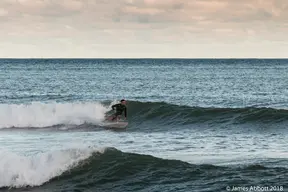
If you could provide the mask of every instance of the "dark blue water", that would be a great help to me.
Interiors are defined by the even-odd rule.
[[[102,60],[90,59],[12,60],[0,60],[0,190],[23,191],[176,191],[212,191],[245,190],[250,187],[261,190],[280,191],[287,190],[288,169],[287,164],[288,152],[287,148],[288,98],[288,60],[226,59],[203,60],[157,59],[129,59]],[[125,131],[105,130],[101,125],[106,112],[110,111],[111,105],[123,98],[127,99],[129,125]]]

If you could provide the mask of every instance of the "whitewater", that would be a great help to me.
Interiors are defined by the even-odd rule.
[[[0,104],[0,118],[1,116],[0,128],[8,128],[15,127],[20,128],[27,127],[31,128],[36,127],[46,127],[56,125],[70,125],[78,125],[86,123],[95,123],[103,121],[106,113],[110,110],[109,106],[105,107],[99,103],[94,103],[90,102],[86,103],[55,103],[57,102],[49,103],[33,102],[30,104]]]
[[[0,191],[134,191],[227,191],[227,186],[245,187],[250,186],[272,186],[279,191],[287,190],[288,163],[287,125],[288,121],[287,60],[256,60],[252,59],[240,60],[160,60],[144,59],[140,60],[62,59],[43,60],[39,59],[17,60],[9,59],[0,61]],[[111,112],[111,106],[123,98],[127,99],[128,117],[129,124],[126,130],[116,131],[101,126],[106,113]]]

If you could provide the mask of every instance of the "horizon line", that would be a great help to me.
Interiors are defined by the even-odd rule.
[[[61,59],[65,60],[72,59],[85,59],[90,60],[88,59],[94,60],[98,59],[107,60],[116,60],[121,59],[125,60],[129,60],[152,59],[162,59],[160,60],[168,59],[172,59],[174,60],[179,59],[185,60],[185,59],[189,60],[198,59],[219,59],[268,59],[288,59],[288,57],[267,57],[265,58],[264,56],[263,58],[259,57],[246,57],[248,58],[242,57],[229,58],[227,57],[220,57],[214,58],[216,57],[206,58],[200,58],[202,57],[196,58],[172,58],[174,57],[168,58],[160,58],[156,57],[156,58],[151,57],[144,58],[146,57],[132,58],[126,57],[112,58],[108,58],[103,57],[103,58],[98,57],[100,58],[95,57],[95,58],[86,57],[68,58],[62,57],[64,58],[58,57],[46,57],[48,58],[44,57],[26,58],[25,57],[21,58],[16,58],[10,57],[4,58],[6,57],[1,58],[0,56],[0,60],[11,59],[17,60],[17,59],[21,60],[28,59],[39,59],[37,60],[46,59],[47,60],[52,59]]]

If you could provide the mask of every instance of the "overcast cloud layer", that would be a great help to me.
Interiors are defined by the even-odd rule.
[[[183,58],[246,57],[262,58],[273,57],[288,57],[288,0],[0,0],[0,57],[33,58],[51,58],[90,57],[94,58],[153,57],[179,57]]]

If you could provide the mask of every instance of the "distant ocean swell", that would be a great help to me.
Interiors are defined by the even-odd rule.
[[[288,122],[288,110],[283,109],[265,108],[255,108],[251,107],[243,108],[204,108],[198,107],[182,106],[161,102],[147,102],[129,101],[128,106],[128,118],[131,125],[138,125],[144,122],[151,125],[158,126],[166,126],[168,129],[170,125],[182,126],[205,123],[209,123],[211,126],[215,126],[223,124],[235,125],[242,124],[260,124],[271,125]],[[102,120],[103,122],[106,113],[111,110],[111,105],[116,102],[95,102],[61,103],[47,103],[35,102],[30,104],[0,104],[0,129],[7,128],[32,128],[51,127],[59,125],[76,125],[91,124],[97,126]]]
[[[81,150],[80,151],[74,150],[51,153],[34,159],[31,158],[27,160],[27,167],[22,166],[22,169],[14,169],[13,175],[0,177],[0,186],[2,190],[7,190],[9,187],[18,188],[28,187],[26,191],[49,191],[49,189],[59,191],[132,191],[162,191],[166,190],[171,191],[224,191],[226,186],[245,186],[258,185],[262,186],[271,185],[279,186],[279,183],[288,183],[288,169],[284,167],[267,166],[255,164],[242,166],[237,165],[231,166],[195,165],[176,160],[166,160],[147,155],[127,153],[122,152],[114,148],[107,148],[103,151]],[[13,162],[6,162],[11,168]],[[254,178],[263,178],[255,180]],[[2,172],[4,167],[1,167]]]

